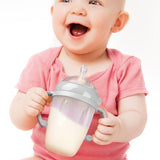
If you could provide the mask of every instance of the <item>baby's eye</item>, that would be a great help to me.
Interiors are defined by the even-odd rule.
[[[62,0],[62,2],[68,3],[72,1],[70,0]]]
[[[100,5],[100,3],[99,2],[95,0],[92,0],[88,3],[91,4],[96,5]]]

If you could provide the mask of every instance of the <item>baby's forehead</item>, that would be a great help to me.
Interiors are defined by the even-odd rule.
[[[106,2],[104,1],[116,2],[120,4],[125,5],[125,1],[127,0],[100,0],[102,1]],[[53,2],[57,1],[61,1],[59,0],[52,0]],[[77,1],[75,0],[71,0],[71,2],[73,1]],[[89,0],[84,0],[87,1],[91,1]],[[97,0],[95,0],[95,1],[96,1]]]
[[[125,2],[127,0],[116,0],[119,1]],[[114,1],[112,0],[101,0],[104,1]],[[58,0],[50,0],[53,1],[60,1]],[[75,0],[70,0],[73,1],[77,1]],[[91,0],[87,0],[85,1],[89,1]],[[95,1],[96,1],[97,0],[95,0]]]

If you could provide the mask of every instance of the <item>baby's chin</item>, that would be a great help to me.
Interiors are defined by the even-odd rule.
[[[90,52],[92,51],[88,48],[90,47],[84,46],[75,47],[74,45],[72,46],[67,46],[69,45],[65,46],[64,45],[64,49],[69,52],[76,55],[84,55]]]

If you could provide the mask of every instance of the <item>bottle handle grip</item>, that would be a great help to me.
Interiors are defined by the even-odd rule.
[[[41,113],[39,113],[37,117],[38,123],[39,123],[41,127],[47,127],[48,123],[47,121],[42,119]],[[53,92],[51,91],[47,91],[48,96],[50,96],[53,100]]]
[[[48,123],[47,121],[42,119],[41,113],[39,113],[37,117],[38,122],[41,127],[47,127]]]
[[[96,112],[97,110],[100,114],[102,118],[106,118],[107,116],[105,110],[99,107],[98,106]],[[92,135],[86,135],[85,140],[87,142],[91,142],[92,140]]]

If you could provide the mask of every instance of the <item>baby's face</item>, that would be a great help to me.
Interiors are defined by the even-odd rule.
[[[68,49],[73,52],[79,53],[90,52],[103,47],[105,48],[108,42],[109,38],[111,34],[111,29],[115,22],[120,11],[123,10],[123,4],[124,0],[55,0],[53,11],[52,10],[53,28],[55,33],[60,42]]]

